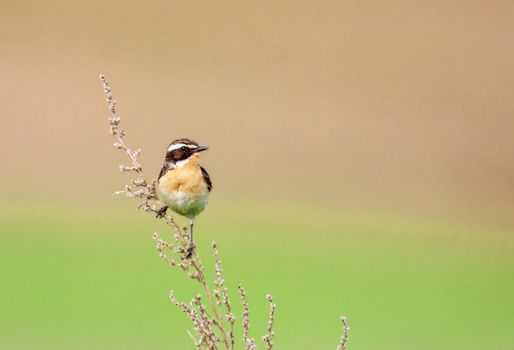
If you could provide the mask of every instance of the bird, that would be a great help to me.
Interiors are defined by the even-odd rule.
[[[199,153],[207,150],[209,147],[203,146],[188,138],[183,138],[172,141],[166,150],[164,163],[158,176],[156,190],[159,197],[165,205],[157,211],[157,217],[164,217],[168,208],[176,213],[189,219],[190,229],[190,245],[185,258],[191,258],[194,252],[193,229],[195,219],[205,208],[207,204],[209,194],[213,187],[212,182],[208,173],[199,163],[200,158]]]

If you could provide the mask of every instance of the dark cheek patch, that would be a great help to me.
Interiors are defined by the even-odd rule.
[[[187,151],[185,152],[181,150],[174,150],[166,154],[166,160],[169,161],[175,162],[186,159],[187,158],[191,155],[190,152]]]

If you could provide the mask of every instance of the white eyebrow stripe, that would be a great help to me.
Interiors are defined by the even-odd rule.
[[[179,144],[174,144],[169,146],[168,151],[169,152],[178,149],[182,147],[194,148],[198,148],[197,147],[196,145],[189,144],[177,143]]]

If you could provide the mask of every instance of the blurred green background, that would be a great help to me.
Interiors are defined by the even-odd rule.
[[[276,349],[334,349],[341,333],[338,315],[347,314],[351,326],[350,349],[512,349],[514,345],[514,162],[514,45],[514,5],[508,1],[430,2],[291,1],[219,2],[173,1],[40,1],[0,2],[0,151],[2,192],[0,206],[0,349],[190,349],[189,322],[167,299],[172,288],[180,299],[189,300],[193,284],[181,273],[165,265],[156,255],[152,232],[167,233],[164,224],[135,209],[136,201],[110,196],[128,180],[116,170],[126,160],[113,148],[107,130],[107,113],[98,73],[108,74],[131,145],[143,147],[142,161],[148,176],[157,176],[166,146],[172,139],[187,136],[211,147],[201,160],[215,182],[209,206],[196,223],[199,252],[209,273],[214,273],[208,247],[213,239],[219,243],[231,295],[240,313],[235,285],[243,282],[249,295],[253,337],[260,338],[266,327],[267,306],[263,296],[272,292],[277,304]]]

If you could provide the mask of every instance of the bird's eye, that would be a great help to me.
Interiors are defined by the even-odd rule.
[[[182,146],[180,149],[183,151],[185,151],[187,147],[186,146]]]

